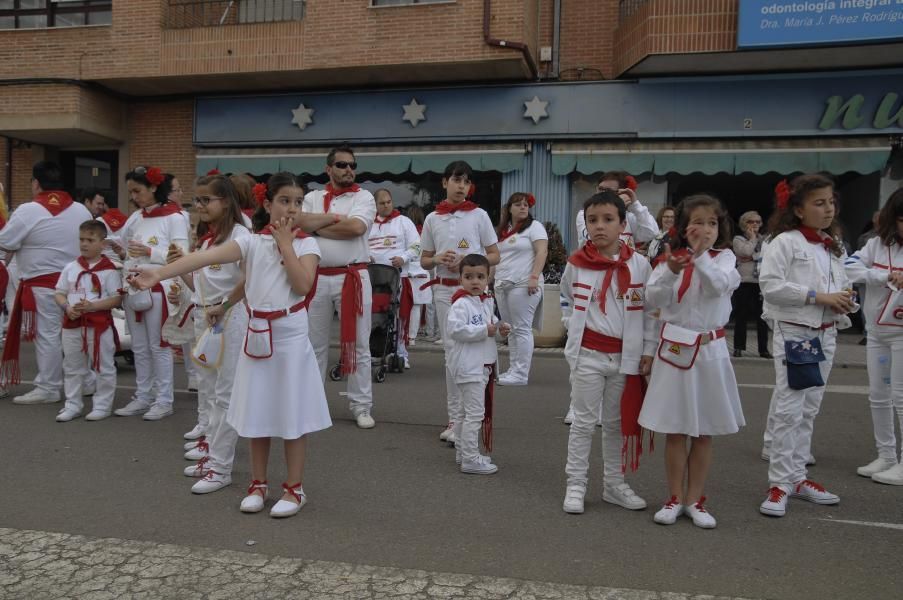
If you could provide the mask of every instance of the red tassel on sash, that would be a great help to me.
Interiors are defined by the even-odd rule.
[[[621,427],[623,439],[622,452],[622,472],[626,472],[628,463],[632,471],[637,471],[642,453],[643,438],[645,431],[640,425],[638,421],[647,387],[645,378],[640,375],[626,375],[625,384],[621,399]],[[649,452],[654,451],[654,433],[649,431]]]
[[[490,453],[492,449],[492,425],[493,409],[494,387],[494,382],[496,370],[496,364],[485,365],[490,368],[489,378],[484,393],[484,416],[481,427],[481,439],[486,452]]]

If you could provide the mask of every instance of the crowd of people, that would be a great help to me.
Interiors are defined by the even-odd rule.
[[[63,190],[60,167],[43,161],[33,168],[33,201],[20,205],[0,227],[0,248],[17,281],[0,368],[2,392],[20,383],[20,340],[34,341],[37,366],[33,389],[12,399],[16,405],[65,401],[55,420],[66,423],[84,414],[84,396],[93,396],[87,420],[134,416],[153,422],[173,414],[173,347],[182,350],[198,391],[198,423],[184,436],[193,493],[211,493],[231,484],[237,439],[249,438],[252,480],[239,509],[251,513],[264,510],[271,438],[282,438],[287,479],[270,516],[295,515],[307,501],[302,484],[308,435],[332,426],[324,385],[333,319],[338,315],[339,374],[346,379],[350,413],[359,429],[374,428],[370,318],[376,305],[368,267],[378,263],[398,271],[400,287],[395,351],[405,369],[421,322],[433,312],[445,353],[447,420],[439,439],[453,446],[460,472],[487,476],[499,470],[491,459],[493,386],[528,386],[533,352],[533,332],[541,323],[544,268],[549,250],[547,229],[530,214],[537,200],[529,193],[515,193],[505,201],[497,227],[471,198],[474,174],[467,162],[452,161],[442,175],[445,198],[420,224],[399,212],[387,188],[371,193],[357,185],[354,150],[342,145],[327,154],[325,190],[307,191],[295,174],[275,173],[265,182],[213,172],[195,180],[192,193],[197,225],[182,208],[179,180],[152,166],[137,166],[124,177],[134,213],[104,210],[107,198],[91,189],[77,202]],[[717,526],[704,497],[714,437],[736,433],[746,424],[724,329],[735,314],[734,356],[745,350],[746,319],[756,318],[759,355],[774,361],[775,381],[763,446],[770,486],[759,512],[784,517],[790,496],[819,504],[838,504],[839,497],[808,477],[814,425],[833,363],[838,333],[860,307],[852,284],[864,285],[869,387],[877,457],[857,472],[878,482],[903,486],[903,470],[894,423],[903,419],[903,188],[892,194],[879,214],[875,235],[860,250],[848,256],[839,236],[835,184],[823,174],[804,174],[779,184],[767,236],[758,213],[743,213],[738,236],[722,203],[710,194],[695,194],[653,215],[638,199],[636,181],[624,172],[605,173],[577,216],[578,248],[569,256],[560,285],[560,304],[567,337],[564,355],[571,372],[564,512],[583,513],[593,433],[602,427],[603,500],[633,511],[648,506],[624,477],[637,468],[646,436],[664,433],[667,500],[653,518],[665,526],[685,515],[703,529]],[[112,311],[123,310],[135,360],[136,390],[128,403],[115,410],[117,329]],[[507,337],[509,368],[500,372],[497,342]]]

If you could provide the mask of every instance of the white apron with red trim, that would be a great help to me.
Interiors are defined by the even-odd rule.
[[[308,314],[305,309],[287,316],[269,321],[272,337],[272,356],[265,358],[252,358],[243,351],[239,356],[227,420],[243,438],[276,437],[286,439],[295,439],[309,433],[328,428],[332,425],[322,380],[308,334]]]

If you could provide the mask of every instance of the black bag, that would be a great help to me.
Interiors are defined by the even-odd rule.
[[[788,385],[791,389],[802,390],[826,385],[820,371],[819,363],[826,360],[819,337],[815,337],[808,340],[784,342],[785,356],[784,362],[787,368]]]

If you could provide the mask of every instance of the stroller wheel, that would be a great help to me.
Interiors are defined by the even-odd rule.
[[[341,365],[339,364],[331,368],[329,372],[329,376],[331,381],[339,381],[342,379],[341,370]]]
[[[381,365],[375,372],[373,376],[375,382],[379,383],[383,383],[386,378],[386,374],[387,368]]]

